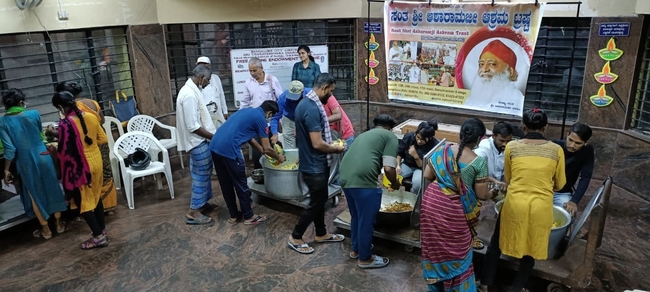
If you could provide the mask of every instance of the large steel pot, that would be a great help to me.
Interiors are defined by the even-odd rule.
[[[559,226],[552,228],[549,239],[548,250],[548,259],[554,259],[558,254],[558,250],[561,243],[564,238],[571,223],[571,217],[569,213],[563,208],[557,206],[553,206],[553,222],[559,223]],[[502,200],[497,202],[494,206],[495,211],[497,215],[499,214],[504,201]]]
[[[376,226],[393,229],[399,229],[408,228],[410,225],[410,219],[412,212],[412,210],[404,212],[384,212],[380,210],[376,218]],[[383,189],[381,204],[382,208],[389,205],[394,202],[407,203],[414,207],[416,203],[417,197],[414,193],[403,191],[388,191],[387,189]]]
[[[298,183],[298,170],[287,170],[279,169],[279,167],[296,162],[298,158],[298,149],[285,149],[285,155],[286,161],[278,166],[275,166],[270,163],[265,156],[260,157],[260,162],[264,170],[264,184],[267,194],[275,198],[285,200],[302,199],[303,197],[301,190]]]

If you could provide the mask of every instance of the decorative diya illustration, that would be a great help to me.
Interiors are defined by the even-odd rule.
[[[601,72],[594,74],[594,77],[599,83],[604,84],[610,84],[617,80],[618,76],[618,75],[611,72],[610,62],[608,61],[603,67]]]
[[[371,68],[370,71],[369,76],[366,76],[365,79],[370,85],[374,85],[378,83],[379,82],[379,78],[377,78],[375,74],[374,69]]]
[[[365,42],[365,47],[371,51],[374,51],[378,49],[380,45],[380,44],[375,41],[374,33],[373,35],[371,32],[368,42]]]
[[[613,100],[613,98],[608,96],[605,89],[605,85],[601,85],[600,89],[598,90],[598,94],[596,95],[591,96],[590,99],[591,103],[598,107],[603,107],[607,106],[611,104]]]
[[[618,59],[622,56],[624,52],[616,47],[615,41],[614,38],[610,38],[610,39],[607,44],[607,47],[598,51],[599,54],[602,59],[608,61],[613,61]]]
[[[370,67],[371,68],[375,68],[379,65],[379,61],[377,59],[376,61],[375,55],[373,51],[371,51],[370,54],[370,58],[365,60],[366,65]]]

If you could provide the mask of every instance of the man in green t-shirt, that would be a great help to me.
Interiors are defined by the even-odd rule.
[[[340,181],[347,201],[351,216],[351,228],[352,250],[350,257],[358,260],[358,266],[362,268],[379,268],[387,266],[389,262],[388,258],[372,254],[371,249],[375,220],[381,205],[382,191],[378,184],[378,179],[382,165],[387,178],[391,183],[391,189],[400,189],[400,184],[397,179],[396,174],[398,143],[398,138],[390,131],[397,123],[390,115],[382,114],[373,119],[375,128],[363,133],[357,137],[342,160],[340,167]]]

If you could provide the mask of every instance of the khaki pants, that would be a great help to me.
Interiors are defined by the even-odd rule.
[[[295,133],[295,122],[291,120],[285,116],[283,116],[281,121],[282,123],[283,143],[283,148],[286,149],[295,149],[297,148],[296,144]]]

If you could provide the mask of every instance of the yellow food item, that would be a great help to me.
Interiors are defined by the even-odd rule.
[[[394,202],[382,209],[383,212],[394,213],[399,212],[403,212],[412,211],[414,207],[407,203]]]
[[[563,225],[562,224],[562,223],[558,221],[554,221],[552,225],[552,228],[557,228]]]
[[[273,148],[276,153],[284,155],[284,151],[282,147],[278,144],[274,144],[273,147]],[[277,160],[273,158],[268,155],[265,155],[269,162],[274,165],[278,165],[279,164]]]
[[[294,163],[279,165],[274,166],[274,168],[284,170],[296,170],[298,169],[298,165],[294,162]]]
[[[346,142],[344,140],[340,139],[337,140],[332,143],[332,145],[337,146],[345,146],[346,144]]]

